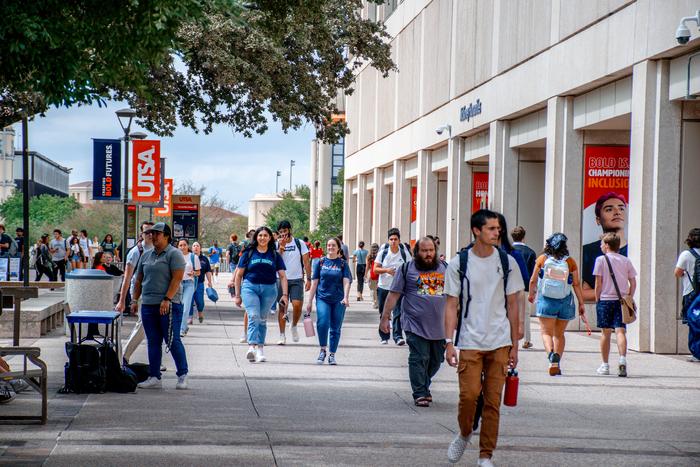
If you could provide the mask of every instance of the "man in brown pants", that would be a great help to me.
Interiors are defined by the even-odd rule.
[[[462,251],[450,261],[445,278],[445,292],[447,296],[445,312],[445,335],[449,337],[456,335],[454,344],[451,338],[446,339],[446,360],[452,366],[457,368],[460,392],[458,411],[459,433],[448,448],[448,461],[455,463],[460,459],[471,437],[478,396],[483,393],[484,401],[480,437],[480,454],[477,466],[488,467],[493,465],[491,459],[497,443],[502,392],[508,367],[516,368],[518,361],[518,317],[517,296],[525,288],[515,259],[496,247],[500,232],[497,214],[488,210],[479,210],[472,215],[471,228],[475,241],[471,247]]]

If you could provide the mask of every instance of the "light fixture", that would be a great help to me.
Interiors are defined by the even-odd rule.
[[[137,112],[129,107],[124,109],[118,110],[115,112],[118,118],[120,124],[126,136],[129,134],[130,129],[133,119],[137,114]]]

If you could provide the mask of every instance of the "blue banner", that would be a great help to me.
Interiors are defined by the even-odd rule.
[[[93,200],[121,200],[121,140],[117,139],[93,139]]]

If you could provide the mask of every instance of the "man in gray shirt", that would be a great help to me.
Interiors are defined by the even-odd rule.
[[[381,331],[388,333],[390,316],[399,298],[403,296],[401,307],[401,325],[406,334],[406,338],[409,348],[408,367],[415,406],[428,407],[432,401],[430,390],[431,380],[439,369],[444,359],[444,315],[445,303],[444,288],[446,265],[438,259],[436,242],[428,237],[423,237],[414,246],[414,260],[404,264],[395,273],[384,308],[380,325]]]
[[[54,274],[54,277],[57,281],[59,271],[61,276],[61,280],[65,282],[66,266],[66,260],[67,240],[63,238],[61,230],[56,229],[53,231],[54,239],[49,243],[49,248],[53,261],[56,265],[57,270]]]

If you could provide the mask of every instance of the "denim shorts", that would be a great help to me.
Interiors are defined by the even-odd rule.
[[[626,329],[626,325],[622,319],[622,315],[621,304],[619,300],[602,300],[596,303],[597,321],[597,327],[604,329],[610,329],[621,328]]]
[[[553,318],[561,320],[570,320],[574,319],[576,312],[574,304],[573,294],[572,292],[569,296],[562,299],[555,299],[538,295],[536,305],[536,316],[544,318]]]

